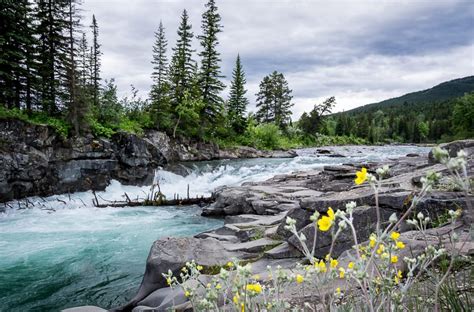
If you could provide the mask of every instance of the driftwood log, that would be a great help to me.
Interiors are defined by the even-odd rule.
[[[146,199],[141,201],[133,201],[129,200],[125,201],[116,201],[105,203],[100,203],[96,200],[92,202],[94,202],[94,206],[100,208],[113,207],[122,208],[126,207],[149,206],[172,206],[195,205],[204,206],[213,203],[215,199],[214,196],[207,197],[201,196],[202,197],[190,198],[178,198],[167,200],[163,198],[159,200],[150,200]]]

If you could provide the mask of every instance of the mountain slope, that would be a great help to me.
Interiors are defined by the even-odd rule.
[[[369,104],[347,111],[345,113],[354,114],[373,112],[380,110],[389,109],[403,106],[409,104],[422,104],[440,102],[463,96],[465,93],[474,92],[474,75],[462,78],[456,79],[450,81],[444,82],[429,89],[406,94],[402,96],[382,101],[377,103]],[[421,106],[426,107],[426,105],[422,105]]]

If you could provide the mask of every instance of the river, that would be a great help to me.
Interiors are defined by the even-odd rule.
[[[32,197],[27,200],[10,202],[5,212],[0,214],[0,311],[58,311],[64,308],[82,305],[94,305],[109,308],[123,304],[134,295],[140,283],[145,267],[146,257],[154,240],[167,236],[187,236],[221,226],[224,220],[201,217],[199,206],[172,207],[96,208],[92,205],[92,192],[80,192],[68,195],[58,195],[45,198]],[[184,195],[189,184],[191,195],[208,195],[216,188],[223,185],[237,185],[249,181],[261,181],[278,174],[321,167],[328,164],[340,164],[349,162],[376,161],[403,156],[409,153],[427,154],[430,148],[411,146],[383,146],[379,147],[341,147],[336,150],[351,157],[316,157],[313,149],[300,150],[298,157],[290,159],[267,159],[227,160],[180,164],[180,170],[188,173],[184,177],[167,170],[158,170],[156,178],[160,184],[162,192],[170,199],[177,193]],[[96,193],[103,199],[120,200],[125,192],[132,198],[144,197],[150,187],[125,186],[114,180],[105,191]]]

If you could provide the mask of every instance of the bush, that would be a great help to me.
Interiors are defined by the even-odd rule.
[[[32,112],[28,114],[24,111],[15,108],[13,109],[8,109],[0,105],[0,119],[18,119],[30,123],[40,125],[46,125],[52,127],[60,136],[64,138],[68,137],[71,126],[65,120],[58,118],[49,116],[45,113],[41,112]]]

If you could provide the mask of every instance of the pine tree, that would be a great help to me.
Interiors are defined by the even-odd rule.
[[[222,111],[223,105],[223,101],[219,94],[226,87],[220,80],[221,76],[219,63],[221,60],[216,48],[219,42],[216,35],[223,30],[220,24],[221,18],[214,0],[209,0],[206,6],[207,10],[202,14],[202,27],[203,34],[198,36],[203,50],[198,54],[201,58],[200,79],[200,84],[203,101],[205,105],[202,114],[203,120],[211,122],[215,121],[218,116]]]
[[[99,31],[98,25],[95,16],[93,14],[91,27],[92,31],[93,39],[91,49],[91,69],[92,73],[91,77],[92,91],[93,103],[95,107],[98,107],[99,96],[100,90],[100,69],[101,63],[100,59],[101,55],[100,46],[101,46],[98,41]]]
[[[63,107],[67,96],[68,83],[67,78],[67,65],[69,46],[69,42],[67,33],[68,25],[68,12],[69,10],[67,1],[43,0],[38,2],[37,7],[38,31],[40,43],[39,52],[40,64],[39,68],[40,84],[40,100],[44,111],[52,115],[58,114],[59,110]]]
[[[291,121],[291,108],[293,105],[291,102],[292,97],[291,94],[292,90],[289,88],[288,83],[284,77],[282,73],[278,73],[275,71],[272,75],[274,95],[274,113],[275,123],[282,129],[286,128],[286,127]]]
[[[288,84],[283,74],[275,71],[273,73],[265,77],[260,84],[260,91],[256,94],[257,98],[257,105],[258,110],[256,116],[257,121],[261,123],[266,123],[273,122],[283,130],[291,121],[291,107],[294,105],[290,102],[292,98],[291,94],[292,90],[288,88]]]
[[[24,102],[28,110],[31,109],[35,78],[35,64],[33,48],[36,43],[34,36],[34,26],[32,20],[32,11],[30,3],[25,0],[17,1],[1,1],[0,6],[0,103],[10,108],[14,107],[21,108]]]
[[[184,10],[181,17],[181,22],[177,32],[178,36],[176,45],[173,49],[173,55],[170,66],[169,77],[170,87],[173,91],[171,95],[171,101],[174,107],[174,108],[182,102],[186,91],[190,89],[192,82],[195,63],[192,58],[192,54],[194,51],[191,47],[191,42],[193,37],[192,26],[189,22],[189,18],[186,10]]]
[[[232,127],[235,132],[240,134],[244,132],[246,128],[246,120],[244,115],[248,104],[248,100],[245,96],[246,92],[245,85],[246,81],[245,74],[242,68],[240,57],[240,55],[237,55],[236,63],[235,67],[233,71],[232,78],[233,78],[230,89],[230,94],[228,102],[228,115],[229,121]]]
[[[76,2],[75,0],[68,0],[68,4],[69,8],[68,17],[69,50],[67,62],[68,100],[68,118],[73,126],[73,132],[76,136],[88,130],[87,118],[88,110],[88,105],[84,90],[81,90],[78,81],[79,75],[77,68],[76,54],[77,54],[75,34],[77,28],[79,24],[79,19],[77,15]]]
[[[265,76],[261,82],[259,86],[259,91],[256,95],[257,97],[256,102],[256,106],[258,109],[255,115],[257,122],[262,123],[269,123],[274,121],[273,100],[273,87],[272,82],[269,76]]]
[[[153,57],[152,64],[154,65],[152,75],[153,83],[150,94],[153,117],[158,128],[165,130],[169,127],[170,100],[169,95],[168,70],[168,63],[166,55],[167,41],[165,37],[165,30],[160,20],[158,31],[155,34],[155,42],[153,48]]]

